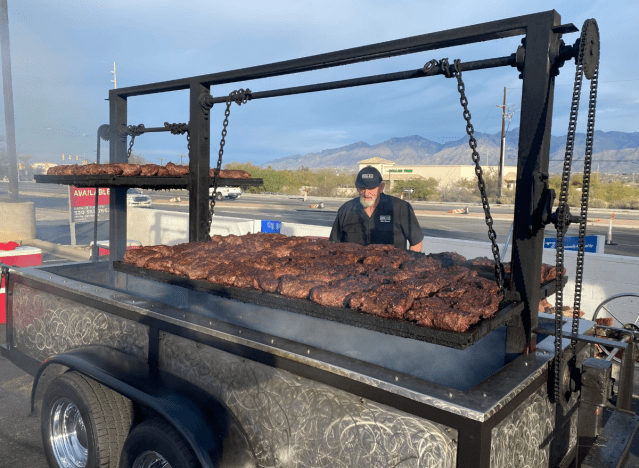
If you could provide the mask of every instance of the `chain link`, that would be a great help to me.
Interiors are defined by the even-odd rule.
[[[143,124],[136,125],[138,126],[132,125],[126,127],[126,133],[132,137],[130,141],[129,146],[127,153],[127,160],[131,158],[132,151],[134,144],[135,137],[143,134],[145,128]]]
[[[488,236],[491,242],[491,247],[495,262],[495,274],[500,294],[505,294],[504,285],[504,268],[501,262],[500,257],[499,248],[496,241],[497,237],[493,227],[493,220],[490,212],[490,208],[481,166],[480,165],[480,156],[477,150],[477,142],[474,136],[474,128],[471,122],[471,114],[468,108],[468,100],[465,94],[465,86],[462,78],[461,65],[460,59],[455,59],[453,67],[449,66],[448,59],[442,59],[441,66],[447,78],[455,77],[457,80],[457,87],[460,94],[460,100],[463,110],[463,116],[466,122],[466,131],[469,137],[469,145],[472,150],[472,160],[475,165],[475,173],[477,177],[480,194],[486,222],[488,229]]]
[[[228,119],[230,115],[230,109],[233,102],[235,102],[239,105],[247,103],[251,96],[251,89],[239,89],[230,93],[227,98],[226,104],[226,108],[224,113],[225,117],[223,123],[223,128],[221,133],[222,137],[220,143],[220,148],[218,154],[217,166],[214,174],[213,187],[213,195],[210,200],[207,229],[210,234],[210,230],[214,213],[214,208],[216,203],[217,191],[222,164],[225,143],[225,139],[227,135]]]
[[[568,191],[579,107],[584,72],[583,65],[586,44],[587,20],[582,29],[576,66],[575,79],[569,121],[566,147],[558,205],[557,214],[556,269],[557,283],[555,303],[555,328],[554,389],[554,398],[561,406],[565,406],[565,401],[561,398],[560,375],[564,365],[562,339],[563,313],[564,248],[566,231],[568,227]],[[571,330],[575,335],[578,331],[579,325],[579,312],[581,305],[581,296],[583,277],[583,265],[585,246],[585,238],[590,180],[597,89],[598,83],[598,64],[590,85],[590,92],[583,181],[579,225],[578,254],[575,278],[575,289],[574,304]],[[571,342],[572,357],[576,356],[576,340],[572,337]]]
[[[181,135],[186,133],[187,145],[187,150],[190,154],[190,134],[188,124],[184,123],[171,123],[165,122],[164,127],[168,129],[174,135]]]

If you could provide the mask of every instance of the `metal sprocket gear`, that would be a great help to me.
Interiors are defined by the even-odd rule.
[[[580,378],[575,356],[569,349],[567,352],[562,355],[562,359],[558,364],[556,360],[551,364],[551,372],[549,374],[549,395],[551,402],[556,403],[565,408],[571,405],[573,398],[580,387],[579,382]],[[556,377],[558,381],[559,392],[558,393],[559,401],[556,401],[557,396],[553,390]],[[555,372],[555,367],[559,364],[558,372]]]
[[[598,25],[595,19],[589,19],[584,22],[582,29],[582,35],[580,39],[584,41],[583,48],[583,68],[584,74],[588,80],[592,80],[599,65],[600,53],[600,38]]]

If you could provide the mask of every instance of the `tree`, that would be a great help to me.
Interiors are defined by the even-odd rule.
[[[131,155],[128,161],[128,163],[133,164],[138,164],[140,165],[149,164],[151,163],[140,155],[135,153],[131,153]]]
[[[436,179],[432,178],[425,179],[413,179],[397,181],[394,181],[394,185],[392,189],[391,194],[396,196],[400,196],[404,189],[412,189],[415,191],[410,195],[411,200],[420,200],[422,201],[433,200],[440,197],[437,190],[438,183]]]

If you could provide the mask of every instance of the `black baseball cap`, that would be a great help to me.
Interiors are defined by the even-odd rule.
[[[376,188],[381,185],[383,181],[382,177],[379,171],[375,168],[371,166],[367,166],[359,171],[355,183],[357,189],[371,189]]]

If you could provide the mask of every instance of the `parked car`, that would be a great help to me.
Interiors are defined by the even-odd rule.
[[[127,191],[127,204],[130,206],[151,206],[151,197],[143,193],[138,189],[132,188]]]

